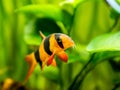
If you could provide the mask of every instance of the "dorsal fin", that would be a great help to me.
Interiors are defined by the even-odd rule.
[[[42,38],[43,39],[47,37],[40,31],[39,30],[40,35]]]

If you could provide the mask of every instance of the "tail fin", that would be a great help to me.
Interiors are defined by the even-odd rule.
[[[42,38],[43,40],[46,36],[40,31],[39,30],[40,34],[40,35]]]
[[[34,70],[37,64],[37,63],[34,57],[34,53],[31,54],[26,56],[25,60],[26,58],[26,60],[29,64],[29,69],[26,77],[24,81],[25,84]]]

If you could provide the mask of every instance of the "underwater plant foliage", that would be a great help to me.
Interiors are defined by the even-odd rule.
[[[1,84],[0,88],[1,90],[4,86],[3,82],[8,78],[15,83],[22,85],[29,68],[28,64],[25,60],[25,56],[30,53],[35,51],[40,46],[42,39],[40,36],[39,31],[41,31],[47,36],[53,33],[63,33],[69,35],[75,43],[75,48],[70,48],[65,51],[68,56],[68,62],[66,63],[62,62],[59,58],[55,57],[57,63],[57,67],[48,66],[50,67],[45,67],[43,72],[38,64],[28,81],[24,86],[29,90],[119,90],[120,88],[120,14],[119,12],[120,0],[113,0],[118,6],[118,8],[111,4],[110,4],[109,0],[0,0],[0,64],[0,80]]]

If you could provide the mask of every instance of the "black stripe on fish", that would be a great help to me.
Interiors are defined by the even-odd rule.
[[[50,50],[50,42],[49,42],[51,35],[49,35],[49,36],[45,38],[44,43],[44,49],[45,51],[48,55],[52,55],[52,52]]]
[[[39,49],[35,51],[34,55],[36,60],[40,65],[41,69],[42,67],[42,62],[40,58],[40,56]]]
[[[59,33],[55,33],[55,38],[58,44],[61,48],[64,48],[62,41],[60,37],[61,34]]]

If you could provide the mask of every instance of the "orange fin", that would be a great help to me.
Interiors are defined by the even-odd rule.
[[[68,60],[68,55],[63,51],[59,52],[57,55],[62,61],[67,62]]]
[[[52,66],[56,67],[56,62],[54,58],[51,64]]]
[[[34,53],[31,54],[26,56],[25,60],[26,58],[26,60],[29,64],[29,69],[26,77],[24,81],[25,84],[34,70],[36,65],[37,65],[37,63],[34,58]]]
[[[46,63],[46,59],[42,64],[42,66],[41,70],[43,71],[44,67]]]
[[[40,30],[40,35],[42,38],[42,39],[46,38],[46,37]]]
[[[42,68],[41,68],[43,72],[44,67],[46,64],[48,60],[48,57],[47,60],[46,58],[44,62],[42,62]]]
[[[51,63],[52,64],[54,57],[54,53],[48,58],[47,65],[48,67]]]

